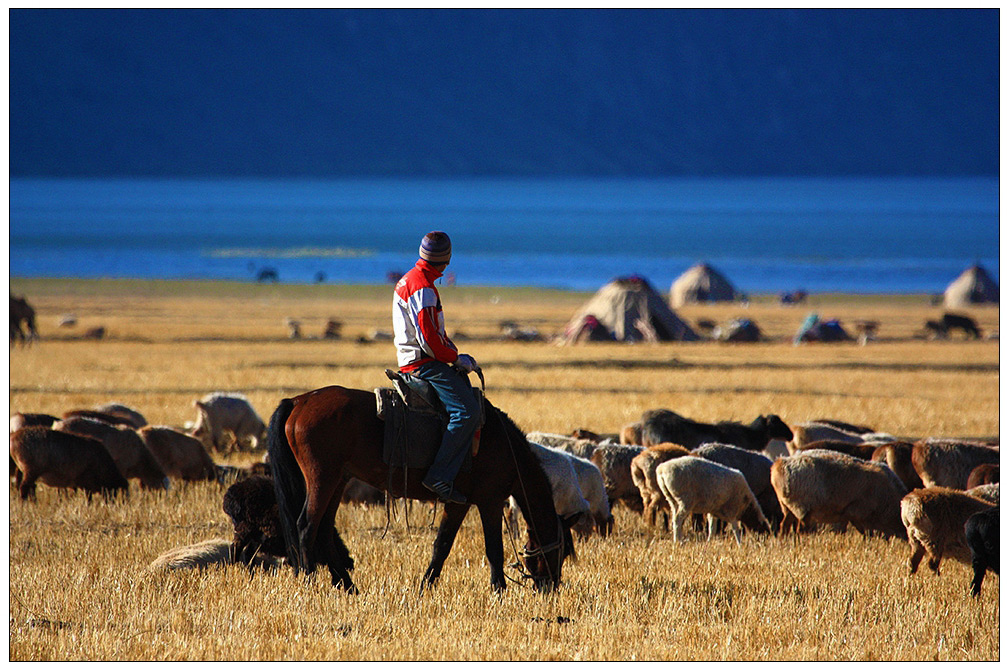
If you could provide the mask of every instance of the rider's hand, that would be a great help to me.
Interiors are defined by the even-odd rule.
[[[467,373],[473,372],[478,366],[474,358],[467,354],[459,354],[456,362],[456,365]]]

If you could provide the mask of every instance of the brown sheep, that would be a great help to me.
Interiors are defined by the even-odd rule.
[[[218,476],[216,464],[205,449],[201,441],[171,427],[147,425],[136,432],[167,476],[186,481],[197,481],[216,480]]]
[[[850,523],[863,534],[875,529],[888,536],[906,537],[899,515],[899,503],[906,492],[905,486],[886,464],[870,462],[829,450],[799,452],[795,456],[778,458],[771,468],[771,481],[785,515],[782,531],[786,531],[792,524],[820,523],[844,525]]]
[[[852,443],[840,440],[829,439],[811,441],[795,448],[794,454],[809,450],[818,450],[822,449],[834,451],[868,461],[870,461],[876,448],[875,444],[865,443]]]
[[[968,478],[966,488],[968,490],[981,485],[999,483],[999,464],[989,463],[981,464],[973,469]]]
[[[70,417],[54,424],[55,429],[90,437],[101,441],[124,477],[128,479],[138,479],[144,489],[167,489],[170,485],[167,476],[134,429],[124,425],[116,426],[84,417]]]
[[[913,443],[905,441],[895,441],[876,446],[869,460],[885,463],[892,469],[904,484],[908,491],[924,487],[923,483],[912,464]]]
[[[914,490],[903,498],[900,505],[901,518],[909,539],[911,554],[908,562],[910,573],[915,573],[924,555],[928,556],[928,567],[938,576],[941,561],[946,556],[971,566],[971,554],[965,535],[965,523],[972,514],[992,509],[994,505],[969,495],[962,491],[943,487],[929,487]]]
[[[663,443],[645,449],[631,460],[630,467],[632,479],[640,494],[643,505],[643,516],[645,523],[655,527],[657,523],[657,515],[659,511],[664,512],[664,528],[667,529],[669,507],[668,502],[662,493],[656,479],[656,470],[659,465],[671,459],[689,455],[690,451],[679,445],[671,443]]]
[[[601,445],[591,455],[590,460],[600,471],[604,480],[606,493],[611,507],[618,501],[633,511],[643,512],[643,502],[638,489],[633,482],[631,471],[631,463],[634,458],[643,451],[643,447],[627,445]]]
[[[17,430],[10,435],[10,455],[16,466],[16,486],[22,500],[35,498],[36,482],[59,488],[84,489],[90,502],[93,494],[100,493],[107,499],[121,492],[128,497],[128,482],[119,471],[111,457],[101,442],[93,439],[40,426],[29,426]]]
[[[112,403],[94,407],[96,411],[110,415],[119,419],[120,423],[124,423],[138,429],[148,424],[147,420],[141,413],[134,409],[119,403]]]
[[[962,490],[967,488],[969,474],[980,464],[988,463],[999,464],[1000,450],[978,442],[950,439],[941,439],[929,438],[915,443],[912,454],[912,462],[925,487],[939,486]]]
[[[642,439],[641,434],[642,426],[642,422],[637,422],[624,426],[620,431],[618,440],[620,444],[631,445],[642,445]]]

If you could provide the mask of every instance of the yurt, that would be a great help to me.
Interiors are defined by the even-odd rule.
[[[976,304],[991,303],[999,304],[999,287],[986,270],[978,265],[974,265],[966,270],[945,289],[944,296],[944,306],[951,308],[961,308]]]
[[[563,338],[566,343],[606,340],[625,342],[654,341],[699,341],[699,336],[683,321],[674,312],[643,277],[631,276],[616,279],[603,287],[583,306],[567,324]]]
[[[700,263],[688,269],[673,282],[670,289],[670,304],[674,309],[690,303],[699,303],[740,300],[741,295],[723,275],[706,263]]]

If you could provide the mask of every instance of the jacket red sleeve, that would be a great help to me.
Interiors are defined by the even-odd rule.
[[[418,325],[423,341],[427,343],[437,360],[450,364],[455,362],[458,357],[458,352],[455,346],[442,332],[438,322],[438,313],[436,307],[425,307],[417,315]]]

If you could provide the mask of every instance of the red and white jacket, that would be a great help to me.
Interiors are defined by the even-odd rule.
[[[423,259],[419,259],[414,267],[401,278],[395,287],[393,305],[393,330],[398,362],[401,371],[410,372],[433,359],[449,364],[454,363],[458,357],[458,349],[446,335],[440,296],[433,282],[443,274]]]

